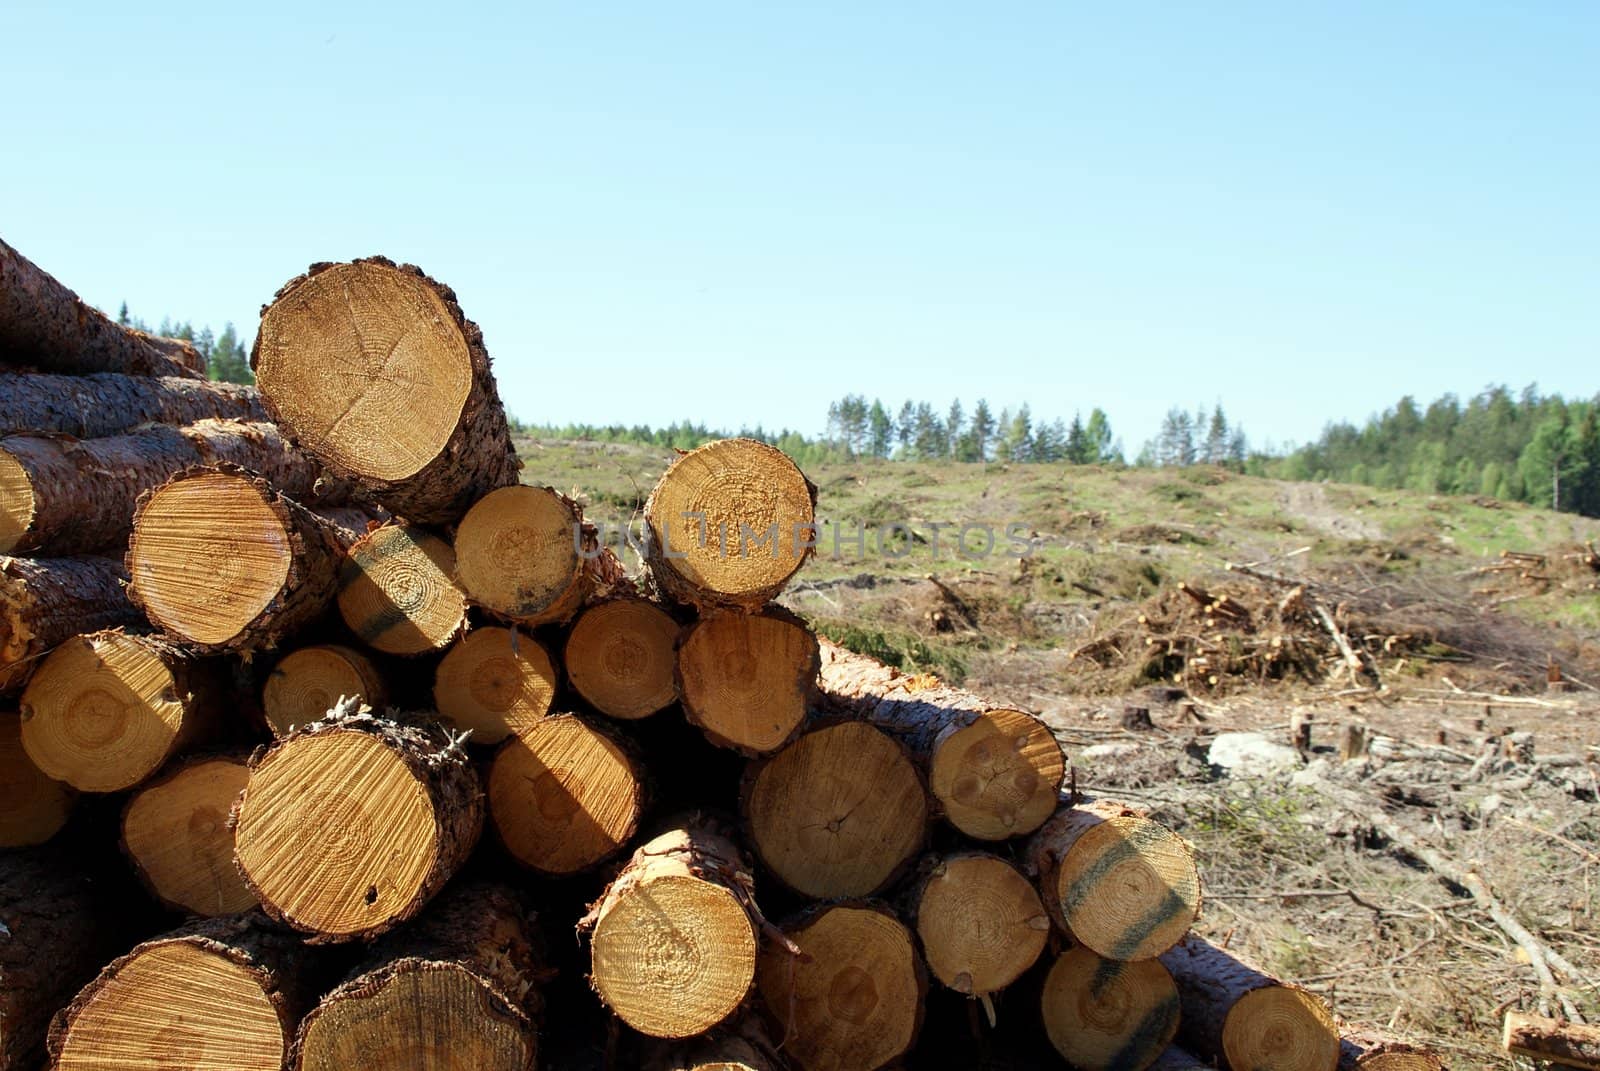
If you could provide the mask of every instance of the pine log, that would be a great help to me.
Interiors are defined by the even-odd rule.
[[[499,619],[529,627],[567,623],[591,596],[607,590],[623,578],[622,566],[610,549],[600,546],[595,528],[584,521],[578,503],[548,487],[518,485],[494,490],[471,506],[455,530],[454,549],[460,581],[473,603]]]
[[[274,487],[300,502],[312,505],[339,505],[348,495],[348,486],[323,481],[318,464],[286,443],[271,424],[208,420],[181,429],[155,424],[110,438],[82,441],[61,436],[21,435],[0,439],[0,552],[56,556],[96,551],[126,542],[139,496],[185,470],[226,461],[265,477]]]
[[[680,630],[679,623],[656,602],[635,595],[626,594],[603,599],[586,608],[575,621],[564,646],[563,662],[570,683],[580,696],[600,713],[622,720],[637,720],[661,711],[679,699],[675,650]]]
[[[505,740],[495,754],[487,777],[488,807],[496,833],[508,852],[520,863],[540,873],[559,876],[583,872],[615,856],[637,832],[646,802],[644,763],[615,736],[572,714],[557,714],[535,720]]]
[[[685,716],[715,744],[752,756],[772,753],[794,738],[815,702],[820,661],[818,642],[812,630],[797,615],[774,605],[756,613],[718,612],[703,617],[684,631],[677,653],[676,670]]]
[[[83,301],[67,287],[5,243],[0,240],[0,354],[8,353],[13,361],[52,372],[71,373],[117,372],[129,374],[204,378],[156,348],[140,333],[118,324]]]
[[[1052,815],[1065,774],[1065,758],[1058,742],[1044,723],[1026,712],[992,705],[974,695],[949,687],[930,675],[907,675],[823,639],[821,681],[824,708],[866,720],[902,740],[925,769],[930,789],[948,822],[963,833],[980,840],[1001,840],[1033,832]]]
[[[1044,904],[1063,931],[1104,958],[1122,961],[1144,960],[1160,955],[1178,943],[1200,914],[1201,888],[1192,850],[1183,840],[1131,807],[1110,800],[1087,800],[1074,805],[1067,802],[1028,844],[1029,870],[1037,874]]]
[[[755,1013],[750,1013],[731,1025],[704,1036],[686,1041],[654,1041],[642,1062],[646,1071],[785,1071],[789,1067]]]
[[[1181,1020],[1179,995],[1169,970],[1157,959],[1123,962],[1104,959],[1082,945],[1075,945],[1056,960],[1047,976],[1041,995],[1041,1012],[1047,1034],[1053,1046],[1067,1062],[1082,1071],[1142,1071],[1156,1063],[1175,1037]]]
[[[473,503],[494,489],[517,484],[519,465],[478,326],[464,317],[453,292],[414,267],[375,257],[349,263],[316,265],[284,286],[264,310],[251,361],[262,397],[272,416],[300,446],[322,459],[333,472],[361,482],[386,509],[415,523],[444,525],[457,521]]]
[[[139,625],[144,619],[125,594],[127,575],[121,559],[95,556],[51,559],[32,559],[0,556],[0,696],[19,692],[41,659],[54,647],[80,632]]]
[[[484,816],[480,783],[464,752],[439,728],[400,723],[346,700],[319,721],[296,730],[253,758],[244,793],[235,809],[236,860],[242,876],[267,913],[323,942],[371,938],[416,915],[465,861],[478,840]]]
[[[579,925],[590,934],[592,982],[602,1001],[622,1020],[642,1034],[664,1038],[684,1038],[704,1033],[728,1019],[750,997],[756,970],[759,919],[749,868],[733,841],[712,825],[692,819],[677,823],[640,847]]]
[[[243,756],[194,756],[171,766],[133,795],[123,810],[121,820],[121,845],[141,882],[160,903],[178,912],[205,917],[241,913],[257,905],[234,865],[234,834],[229,822],[231,808],[246,785],[248,766]]]
[[[908,899],[907,917],[914,923],[930,972],[939,982],[966,996],[985,996],[1005,989],[1033,965],[1044,950],[1051,922],[1033,885],[1015,866],[995,855],[964,850],[928,860]]]
[[[86,792],[116,792],[141,784],[181,751],[214,736],[223,725],[224,681],[217,663],[192,656],[160,638],[109,630],[81,635],[64,642],[42,661],[21,696],[22,742],[33,762],[47,775]]]
[[[1502,1039],[1503,1046],[1508,1053],[1562,1066],[1589,1069],[1600,1069],[1600,1027],[1575,1024],[1565,1020],[1538,1016],[1513,1010],[1506,1013]],[[1390,1071],[1388,1065],[1383,1065],[1383,1071]],[[1368,1065],[1361,1065],[1364,1071]]]
[[[814,551],[816,489],[787,456],[770,445],[746,437],[715,441],[678,457],[661,477],[645,505],[647,562],[652,580],[665,596],[702,611],[723,607],[752,611],[773,600]]]
[[[1339,1071],[1444,1071],[1444,1063],[1437,1054],[1421,1046],[1396,1040],[1362,1029],[1345,1028],[1340,1049]],[[1549,1055],[1542,1059],[1553,1060]],[[1600,1067],[1599,1062],[1592,1066]]]
[[[540,1006],[539,986],[545,975],[526,909],[510,889],[489,884],[452,885],[416,923],[381,940],[359,972],[326,995],[300,1026],[294,1061],[295,1071],[343,1071],[361,1067],[439,1071],[532,1071],[539,1056],[535,1026]]]
[[[179,1067],[201,1071],[279,1071],[286,1065],[297,1020],[314,998],[318,969],[298,939],[269,923],[258,911],[245,915],[200,921],[145,942],[110,964],[54,1019],[49,1039],[54,1071],[160,1071]]]
[[[321,719],[342,699],[349,698],[376,709],[387,706],[388,691],[383,677],[370,659],[356,650],[341,645],[325,644],[303,647],[286,654],[269,673],[262,689],[262,709],[269,728],[276,737],[287,736],[294,728]]]
[[[790,948],[773,940],[766,941],[760,960],[757,985],[781,1042],[781,1049],[800,1071],[877,1071],[905,1057],[914,1047],[922,1022],[927,985],[926,973],[910,931],[892,912],[879,904],[848,902],[813,908],[781,927]]]
[[[1236,1069],[1269,1067],[1286,1071],[1335,1071],[1340,1057],[1340,1039],[1333,1016],[1323,1001],[1307,990],[1278,981],[1246,965],[1227,952],[1192,934],[1161,957],[1178,987],[1181,1005],[1181,1040],[1186,1049]]]
[[[886,734],[863,722],[842,722],[813,727],[776,754],[753,761],[746,774],[741,803],[750,842],[763,862],[783,884],[804,896],[816,899],[869,896],[886,889],[906,868],[928,838],[929,805],[922,779],[902,746]]]
[[[515,629],[488,627],[474,630],[452,644],[437,667],[434,688],[435,706],[460,731],[471,732],[470,742],[477,744],[498,744],[511,734],[523,734],[549,713],[558,683],[557,670],[547,650],[531,637]]]
[[[245,421],[267,421],[266,412],[254,387],[186,378],[137,376],[103,373],[79,376],[0,371],[0,437],[22,433],[71,435],[85,440],[118,435],[144,424],[186,425],[209,418]]]
[[[20,716],[15,712],[0,710],[0,850],[38,846],[48,841],[66,824],[76,800],[76,794],[72,788],[45,775],[28,756],[22,744]]]
[[[449,544],[428,531],[411,525],[400,524],[378,527],[350,546],[340,570],[338,606],[345,623],[364,643],[383,653],[410,656],[444,650],[467,628],[467,599],[456,579],[456,558]]]
[[[114,908],[113,891],[86,875],[83,861],[52,850],[36,850],[0,853],[0,1071],[35,1071],[44,1053],[51,1017],[96,973],[109,957],[132,943],[119,944],[119,925],[126,916]]]
[[[324,613],[334,598],[346,547],[359,537],[347,514],[315,513],[272,487],[266,480],[229,465],[188,470],[140,497],[127,554],[130,599],[144,610],[151,623],[176,640],[205,653],[251,652],[271,648]]]
[[[128,330],[152,347],[181,365],[189,372],[195,374],[198,379],[204,380],[208,378],[209,370],[209,362],[207,356],[190,340],[153,334],[130,326]]]

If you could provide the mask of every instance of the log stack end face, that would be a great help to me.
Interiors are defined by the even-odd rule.
[[[1052,815],[1065,774],[1065,758],[1060,745],[1044,722],[1022,711],[1000,708],[982,712],[968,725],[953,729],[935,746],[929,770],[930,791],[941,801],[947,821],[976,840],[997,841],[1032,833]]]
[[[4,446],[4,441],[0,439],[0,554],[10,554],[33,528],[35,513],[35,500],[31,481],[26,469]]]

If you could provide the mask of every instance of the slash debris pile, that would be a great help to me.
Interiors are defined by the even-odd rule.
[[[1189,846],[1130,806],[1063,795],[1064,754],[1040,720],[838,649],[771,602],[804,563],[816,491],[786,456],[755,440],[723,440],[677,458],[649,497],[645,568],[630,580],[570,497],[523,482],[481,334],[443,284],[382,258],[313,266],[265,306],[253,361],[261,392],[204,383],[157,341],[119,329],[8,247],[0,246],[0,551],[0,599],[0,807],[0,1071],[107,1068],[523,1070],[544,1065],[828,1071],[1066,1062],[1088,1070],[1217,1065],[1245,1069],[1438,1068],[1429,1053],[1346,1035],[1318,998],[1188,934],[1202,900]],[[1288,592],[1264,619],[1234,597],[1187,590],[1184,623],[1163,607],[1163,673],[1199,673],[1219,630],[1254,639],[1226,657],[1287,666],[1324,657],[1273,637],[1320,614],[1307,592]]]

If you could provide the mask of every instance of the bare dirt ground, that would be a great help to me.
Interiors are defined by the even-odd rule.
[[[889,547],[833,554],[826,544],[784,600],[835,640],[910,670],[935,672],[995,699],[1040,712],[1068,749],[1079,788],[1145,805],[1194,844],[1207,888],[1202,930],[1279,975],[1320,991],[1346,1020],[1435,1046],[1454,1068],[1517,1066],[1497,1045],[1503,1011],[1518,1008],[1600,1019],[1600,567],[1583,544],[1600,537],[1597,522],[1494,502],[1254,480],[1215,470],[1102,471],[1064,468],[863,463],[812,470],[824,522],[848,527],[904,521],[911,531]],[[570,462],[571,487],[590,492],[590,510],[626,522],[668,455],[615,446],[544,444],[537,465]],[[1292,718],[1311,716],[1313,749],[1272,763],[1225,769],[1212,745],[1241,731],[1285,743]],[[1017,523],[1027,525],[1028,552],[972,556],[936,549],[937,523]],[[1342,762],[1336,748],[1348,724],[1364,727],[1371,746],[1365,757]],[[1148,710],[1148,727],[1124,728],[1127,708]],[[1532,948],[1507,931],[1507,918],[1531,931]]]

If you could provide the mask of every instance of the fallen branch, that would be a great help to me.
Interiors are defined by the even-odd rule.
[[[1555,1019],[1540,1017],[1517,1011],[1508,1011],[1505,1018],[1502,1043],[1507,1052],[1565,1066],[1600,1071],[1600,1029]]]

